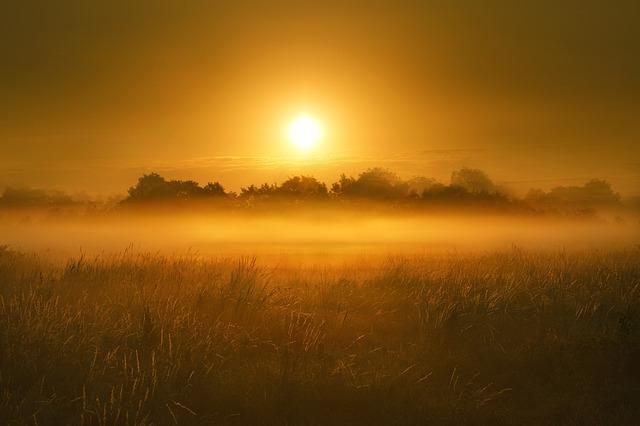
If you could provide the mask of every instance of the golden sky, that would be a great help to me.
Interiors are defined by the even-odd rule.
[[[386,166],[405,176],[426,175],[446,180],[453,169],[464,166],[478,167],[515,189],[579,183],[592,177],[607,178],[623,194],[640,194],[640,4],[637,0],[515,1],[277,1],[24,1],[0,5],[0,186],[23,184],[96,193],[123,192],[141,172],[156,170],[170,177],[220,181],[231,189],[257,182],[279,180],[295,173],[312,174],[329,182],[343,172],[354,174],[374,165]],[[303,111],[323,122],[325,136],[318,150],[302,158],[286,140],[286,124]]]

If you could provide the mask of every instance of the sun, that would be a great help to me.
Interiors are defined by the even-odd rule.
[[[288,137],[292,144],[299,150],[303,152],[311,152],[323,136],[323,131],[320,122],[310,116],[305,114],[301,114],[290,123],[288,127]]]

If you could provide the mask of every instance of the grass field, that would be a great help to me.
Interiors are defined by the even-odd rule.
[[[352,259],[343,264],[266,265],[253,258],[228,259],[124,252],[119,254],[54,261],[38,254],[20,253],[5,248],[0,251],[0,424],[92,424],[97,425],[158,424],[249,425],[576,424],[640,424],[640,250],[539,252],[516,249],[484,253],[456,252],[401,257]]]

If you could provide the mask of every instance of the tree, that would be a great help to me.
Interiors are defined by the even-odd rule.
[[[146,174],[139,178],[137,184],[128,190],[128,200],[137,201],[155,199],[159,199],[167,197],[170,195],[170,189],[167,181],[163,177],[156,173],[149,173],[151,174]]]
[[[422,193],[422,197],[425,201],[444,203],[457,202],[471,199],[472,194],[464,187],[455,185],[445,185],[440,183],[436,183]]]
[[[352,192],[352,188],[356,181],[353,177],[348,177],[343,173],[340,177],[339,181],[332,184],[331,192],[338,195],[343,195],[348,194]]]
[[[594,205],[603,204],[616,204],[620,203],[620,195],[614,192],[609,182],[599,179],[593,179],[584,185],[584,195],[587,200]]]
[[[242,187],[241,189],[240,198],[245,199],[255,199],[260,198],[262,199],[272,197],[278,185],[265,183],[259,186],[259,187],[253,184],[248,187]]]
[[[296,200],[309,199],[321,199],[328,196],[328,191],[326,185],[313,177],[305,176],[295,176],[288,179],[279,185],[266,183],[259,186],[253,185],[241,188],[240,198],[253,200],[258,199],[266,200],[267,199],[292,199]]]
[[[328,194],[327,186],[313,177],[303,176],[294,176],[281,184],[276,190],[277,195],[298,198],[325,198]]]
[[[497,193],[498,191],[495,185],[485,172],[478,169],[462,168],[462,169],[452,172],[451,181],[451,185],[461,187],[473,194],[487,193],[488,194]]]
[[[0,206],[13,207],[28,207],[51,206],[57,206],[70,205],[74,203],[73,199],[68,195],[62,192],[56,191],[48,191],[30,188],[7,188],[0,197]]]
[[[204,191],[197,182],[191,180],[187,181],[172,180],[168,182],[169,189],[169,193],[171,197],[186,199],[195,198],[204,195]]]
[[[605,206],[612,206],[620,204],[620,195],[614,192],[609,182],[597,178],[587,182],[582,186],[560,186],[552,188],[548,193],[538,189],[533,189],[526,195],[525,200],[531,203],[549,205],[567,205],[575,207],[582,208]]]
[[[439,183],[435,179],[419,176],[411,179],[406,182],[408,188],[409,194],[416,196],[420,196],[427,190],[428,190]]]
[[[225,191],[224,187],[218,182],[212,182],[214,183],[209,182],[203,189],[205,195],[208,196],[217,197],[226,196],[228,195]]]
[[[204,187],[200,187],[197,182],[190,180],[186,181],[174,180],[168,181],[157,173],[150,173],[139,178],[137,184],[129,189],[127,201],[144,201],[159,200],[182,199],[194,199],[199,198],[224,196],[228,195],[220,183],[209,183]]]
[[[342,175],[340,181],[332,185],[332,191],[340,196],[358,198],[381,199],[390,199],[401,198],[409,194],[408,185],[404,182],[394,173],[382,168],[371,168],[360,174],[358,178],[356,179]]]

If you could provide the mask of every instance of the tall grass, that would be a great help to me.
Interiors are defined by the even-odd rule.
[[[261,267],[255,259],[219,260],[188,256],[131,253],[73,258],[62,264],[4,248],[0,250],[0,424],[91,424],[95,425],[172,424],[270,425],[287,424],[640,424],[640,251],[536,253],[519,250],[480,254],[437,254],[412,258],[392,258],[374,265],[283,268]]]

